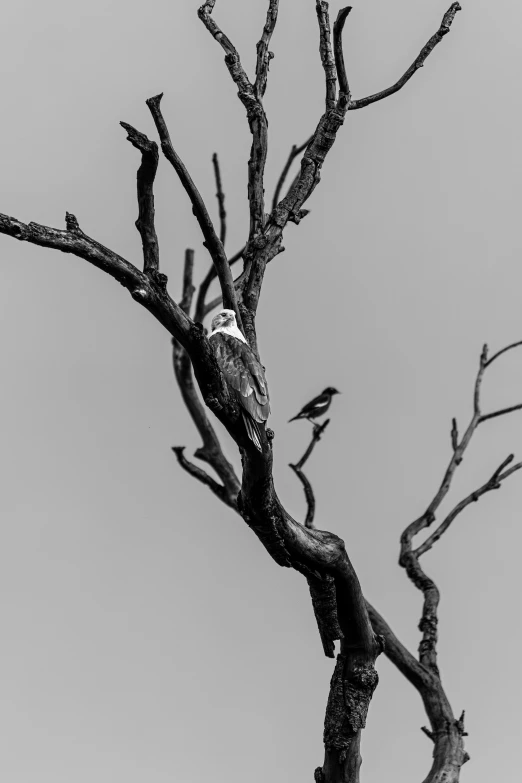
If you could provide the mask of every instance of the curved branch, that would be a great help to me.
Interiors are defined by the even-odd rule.
[[[231,499],[225,486],[218,483],[201,468],[187,460],[184,454],[185,446],[172,447],[172,450],[176,455],[178,462],[182,468],[192,476],[205,485],[221,500],[227,505],[235,510],[235,504]]]
[[[81,230],[74,215],[66,213],[66,230],[60,230],[33,222],[27,224],[4,214],[0,214],[0,232],[16,239],[40,246],[54,249],[80,257],[113,277],[131,293],[132,297],[150,311],[170,333],[185,344],[190,340],[192,323],[179,306],[170,298],[165,288],[166,277],[162,276],[159,280],[153,279],[139,270],[131,263],[90,237]]]
[[[434,543],[440,539],[458,515],[468,506],[472,503],[478,501],[480,497],[490,491],[501,488],[501,482],[517,471],[522,468],[522,462],[516,464],[508,470],[504,472],[504,468],[513,461],[515,455],[509,455],[492,475],[488,481],[457,504],[436,529],[414,552],[417,558],[430,550]]]
[[[317,444],[331,419],[328,419],[320,425],[313,425],[313,429],[312,440],[299,461],[295,464],[290,463],[289,467],[293,469],[303,485],[305,496],[307,503],[307,512],[304,524],[306,528],[312,528],[315,514],[315,499],[311,483],[302,471],[303,466],[310,456],[316,444]]]
[[[348,15],[352,9],[351,7],[345,7],[339,11],[333,30],[335,64],[339,83],[339,100],[343,108],[350,103],[351,97],[344,59],[342,36],[343,29]]]
[[[490,358],[486,360],[485,366],[487,367],[492,364],[495,360],[505,353],[517,347],[522,346],[522,341],[517,341],[503,348],[497,352]]]
[[[397,92],[409,81],[419,68],[423,66],[425,61],[435,47],[450,30],[451,26],[458,11],[462,10],[461,6],[459,2],[454,2],[445,14],[438,30],[429,40],[423,48],[416,59],[399,80],[392,86],[382,91],[364,98],[350,101],[349,110],[354,110],[366,107],[371,104],[384,99]]]
[[[237,496],[240,488],[240,484],[233,467],[224,456],[218,437],[208,418],[205,408],[201,402],[194,383],[190,358],[187,352],[178,341],[173,340],[173,363],[175,375],[184,403],[203,441],[203,445],[195,452],[195,456],[211,465],[223,483],[224,502],[235,509]],[[193,473],[197,479],[202,477]],[[213,488],[207,481],[206,483]]]
[[[480,357],[473,393],[473,414],[469,424],[460,442],[458,442],[458,432],[455,419],[452,425],[452,444],[453,452],[439,489],[423,514],[407,526],[401,537],[400,565],[405,568],[410,579],[417,588],[422,591],[424,597],[422,615],[419,627],[423,633],[420,649],[420,661],[435,672],[438,672],[436,658],[439,592],[434,582],[425,573],[419,563],[419,554],[426,550],[421,546],[417,551],[413,551],[412,540],[422,530],[432,525],[436,518],[436,512],[449,491],[455,471],[461,463],[472,436],[481,422],[488,418],[481,415],[480,392],[483,377],[488,364],[488,347],[484,344]],[[498,483],[498,470],[487,483],[488,489],[481,488],[480,495],[494,487],[489,482]],[[473,498],[473,494],[458,506],[455,517]],[[441,536],[446,526],[436,538],[432,537],[430,547]],[[454,517],[450,516],[449,525]]]

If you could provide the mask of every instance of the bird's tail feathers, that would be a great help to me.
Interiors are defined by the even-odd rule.
[[[242,410],[241,412],[247,433],[249,438],[253,442],[257,449],[261,452],[263,451],[262,446],[261,437],[262,439],[260,428],[258,423],[251,417],[247,411]]]
[[[302,414],[300,413],[298,414],[289,420],[288,419],[288,423],[293,422],[291,421],[297,420],[303,418],[304,418]]]

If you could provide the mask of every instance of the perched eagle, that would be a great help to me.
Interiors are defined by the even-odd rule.
[[[297,419],[306,419],[310,420],[318,417],[326,413],[331,403],[333,395],[341,393],[332,387],[327,387],[321,394],[314,398],[302,408],[298,414],[288,421],[290,422]]]
[[[223,309],[212,319],[209,338],[221,371],[226,382],[233,392],[240,405],[243,419],[248,436],[258,450],[262,452],[262,440],[260,424],[264,424],[270,412],[269,395],[263,367],[257,359],[237,325],[234,310]]]

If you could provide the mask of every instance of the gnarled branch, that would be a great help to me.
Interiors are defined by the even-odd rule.
[[[159,246],[154,221],[155,216],[153,186],[158,166],[159,156],[157,144],[149,140],[146,135],[138,131],[124,121],[119,124],[126,130],[130,143],[142,153],[142,161],[137,173],[137,191],[139,214],[136,225],[142,239],[144,263],[144,273],[155,275],[159,269]]]
[[[279,0],[269,0],[269,6],[265,24],[261,38],[257,45],[256,80],[254,86],[254,94],[261,100],[264,95],[266,87],[270,60],[274,57],[268,49],[270,42],[277,20]]]

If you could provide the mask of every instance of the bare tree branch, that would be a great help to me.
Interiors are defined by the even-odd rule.
[[[234,288],[231,270],[222,244],[217,235],[203,200],[188,171],[173,147],[166,123],[160,109],[162,93],[146,101],[154,120],[160,138],[162,150],[166,158],[171,163],[191,201],[193,208],[193,212],[199,224],[205,240],[205,246],[211,255],[222,290],[225,307],[235,310],[239,327],[243,328]]]
[[[451,442],[453,450],[455,452],[458,447],[458,430],[456,418],[453,418],[452,421],[451,438]]]
[[[432,674],[427,670],[399,640],[388,624],[375,608],[366,600],[367,610],[375,633],[383,637],[384,641],[384,653],[414,687],[419,690],[424,687],[429,687],[433,680]]]
[[[401,552],[399,562],[405,569],[410,579],[417,588],[422,591],[424,597],[422,615],[419,627],[423,634],[420,646],[420,661],[438,675],[437,660],[437,633],[439,592],[433,580],[426,575],[419,563],[419,556],[429,549],[440,537],[459,513],[468,505],[486,492],[499,487],[500,482],[519,469],[518,465],[503,473],[504,469],[513,459],[508,457],[484,485],[459,503],[429,538],[414,552],[411,541],[420,531],[432,525],[436,518],[436,512],[449,491],[455,471],[462,461],[466,449],[477,427],[484,421],[492,417],[520,409],[520,405],[485,415],[481,415],[480,390],[485,371],[492,360],[488,361],[488,346],[484,345],[481,354],[473,392],[473,415],[464,434],[459,443],[456,421],[452,423],[452,445],[453,453],[439,488],[423,515],[406,527],[401,537]],[[505,352],[504,348],[493,357],[496,358]],[[514,343],[508,349],[518,344]]]
[[[270,42],[277,20],[279,0],[269,0],[269,7],[267,13],[266,21],[261,38],[257,45],[256,79],[254,87],[254,92],[258,99],[262,99],[266,89],[267,79],[270,61],[274,55],[268,49]]]
[[[222,304],[222,295],[220,294],[209,302],[205,304],[203,316],[207,316],[211,312]],[[244,284],[247,278],[247,273],[245,269],[234,281],[234,285],[239,299]]]
[[[213,281],[217,276],[214,265],[212,265],[200,285],[196,302],[196,311],[194,317],[195,322],[202,322],[205,316],[210,310],[205,306],[205,302],[209,287]],[[243,257],[244,248],[243,248],[228,260],[229,266],[231,266]],[[222,301],[222,293],[215,301],[216,301],[215,307]]]
[[[495,360],[505,353],[513,349],[522,345],[522,341],[517,341],[500,350],[496,353],[490,358],[486,360],[485,365],[487,367],[492,364]]]
[[[313,430],[312,439],[301,459],[295,464],[290,463],[289,467],[293,469],[303,485],[305,496],[307,503],[307,512],[304,524],[306,528],[313,528],[313,524],[315,513],[315,498],[311,484],[305,475],[302,470],[303,466],[310,456],[316,444],[317,444],[331,419],[328,419],[320,425],[314,425]]]
[[[476,416],[480,416],[480,391],[483,378],[486,367],[488,352],[488,348],[487,344],[484,344],[480,358],[479,370],[476,379],[474,389],[474,413]]]
[[[172,334],[175,371],[183,398],[204,442],[194,455],[212,466],[222,483],[185,458],[183,446],[173,448],[182,467],[243,517],[276,563],[305,575],[309,583],[326,654],[334,655],[334,639],[341,638],[340,650],[333,676],[325,721],[325,757],[323,770],[342,770],[343,779],[357,780],[360,735],[377,678],[374,664],[382,646],[368,613],[361,587],[342,540],[332,533],[312,527],[309,505],[306,526],[293,519],[280,502],[274,489],[271,439],[261,453],[253,446],[240,428],[237,402],[224,381],[204,330],[191,322],[193,255],[186,253],[181,305],[175,304],[166,291],[166,277],[158,273],[157,240],[153,244],[152,153],[132,126],[123,125],[143,155],[138,181],[140,212],[139,227],[144,247],[146,274],[82,233],[73,215],[68,215],[66,232],[33,224],[26,225],[6,216],[0,216],[0,231],[17,238],[79,255],[118,279]],[[307,211],[302,208],[319,181],[322,166],[349,108],[360,108],[400,89],[448,30],[460,5],[454,2],[437,33],[425,47],[408,73],[392,89],[351,103],[340,36],[349,8],[339,14],[334,30],[335,62],[331,44],[327,2],[317,0],[321,58],[326,78],[326,110],[303,154],[300,172],[281,201],[275,203],[271,216],[264,215],[263,177],[267,151],[267,121],[261,101],[265,88],[270,57],[268,47],[277,17],[277,2],[270,0],[267,19],[258,48],[255,86],[250,83],[234,47],[210,17],[216,0],[207,0],[198,11],[200,18],[225,51],[225,61],[245,107],[252,136],[248,183],[250,222],[248,241],[242,253],[246,268],[235,282],[223,246],[225,235],[222,220],[219,238],[200,194],[172,144],[160,107],[161,94],[147,101],[159,134],[163,152],[174,168],[189,197],[214,265],[200,286],[195,312],[203,317],[212,303],[205,303],[210,283],[218,275],[224,304],[234,310],[254,351],[258,350],[254,324],[266,266],[281,249],[282,233],[288,221],[298,223]],[[412,523],[403,534],[401,562],[424,595],[420,667],[415,668],[397,640],[387,630],[394,651],[412,678],[437,680],[435,652],[438,592],[434,583],[423,572],[410,542],[415,534],[432,523],[471,436],[482,419],[478,404],[473,419],[459,444],[455,426],[453,457],[438,493],[420,522]],[[216,413],[241,449],[243,469],[241,487],[232,466],[228,463],[196,390],[194,375],[207,406]],[[426,689],[423,698],[442,725],[452,724],[455,753],[460,752],[458,738],[463,732],[463,718],[455,722],[442,690]],[[498,483],[519,467],[503,463],[493,476]],[[315,437],[296,467],[300,471],[319,437]],[[336,78],[340,83],[340,97],[336,100]],[[374,612],[375,623],[385,624]]]
[[[480,416],[480,423],[496,417],[504,415],[522,409],[522,404],[518,404],[513,406],[512,406],[499,410]]]
[[[351,96],[345,66],[342,39],[342,33],[346,19],[352,8],[346,7],[339,11],[333,30],[335,64],[339,83],[339,99],[340,107],[343,111],[350,104]]]
[[[396,83],[390,87],[380,92],[361,99],[351,100],[348,109],[353,110],[362,108],[388,97],[397,92],[409,81],[419,68],[423,66],[426,59],[436,46],[449,31],[457,12],[462,9],[459,2],[454,2],[444,15],[442,22],[438,30],[429,40],[413,63]]]
[[[131,263],[90,237],[81,230],[74,215],[66,213],[66,230],[56,229],[33,222],[26,224],[4,214],[0,214],[0,232],[22,241],[76,255],[110,275],[130,291],[132,296],[158,319],[172,335],[183,341],[189,340],[192,324],[183,311],[169,296],[165,288],[166,279],[164,275],[159,282],[152,279],[139,270]]]
[[[171,448],[176,455],[178,462],[182,468],[192,476],[205,485],[221,500],[230,507],[235,508],[235,504],[231,500],[226,488],[217,482],[202,469],[185,458],[184,454],[185,446]]]
[[[215,431],[208,418],[205,408],[199,398],[194,382],[190,358],[187,352],[178,341],[173,340],[173,362],[176,379],[181,392],[184,403],[203,441],[203,445],[195,452],[195,456],[209,464],[216,472],[223,484],[227,499],[227,504],[235,508],[235,504],[240,485],[233,467],[224,456],[220,443]]]
[[[238,88],[238,95],[246,110],[248,122],[252,135],[251,153],[248,165],[248,198],[250,210],[250,223],[249,242],[264,229],[264,189],[263,182],[267,151],[267,119],[260,99],[254,87],[250,82],[242,66],[238,52],[229,39],[220,29],[211,15],[216,0],[204,3],[198,10],[198,15],[207,29],[225,51],[225,62],[232,78]],[[267,22],[269,33],[266,37],[268,45],[277,17],[277,3],[270,2]],[[265,64],[259,66],[258,77],[259,76],[258,88],[263,90],[266,85]]]
[[[193,249],[187,248],[185,254],[182,297],[179,304],[180,308],[189,316],[192,303],[192,300],[195,289],[193,283],[194,251]]]
[[[336,103],[336,89],[337,83],[336,66],[332,50],[329,15],[328,11],[329,5],[325,0],[317,0],[316,5],[316,11],[319,25],[320,35],[320,40],[319,49],[322,63],[325,74],[326,88],[326,92],[325,101],[326,111],[333,109]]]
[[[124,121],[119,124],[126,130],[128,139],[134,147],[142,152],[142,161],[137,173],[137,191],[139,215],[135,225],[139,232],[142,240],[144,261],[144,273],[149,274],[156,274],[159,269],[159,249],[157,236],[154,223],[154,204],[153,185],[157,171],[159,156],[157,144],[149,140],[146,135],[138,131]]]
[[[481,496],[492,490],[499,489],[503,480],[507,478],[522,467],[522,462],[516,464],[507,471],[503,472],[507,465],[513,461],[514,455],[510,454],[501,464],[486,483],[459,502],[432,534],[416,549],[414,553],[417,558],[430,550],[433,545],[446,531],[457,516],[470,504],[478,501]]]
[[[223,246],[225,245],[226,233],[226,221],[225,198],[222,186],[220,167],[217,153],[214,153],[212,157],[217,191],[216,194],[219,208],[220,228],[220,240]]]
[[[272,201],[272,210],[274,210],[278,204],[281,192],[287,177],[292,164],[295,158],[304,151],[314,137],[312,136],[300,146],[293,145],[286,163],[277,182]]]

